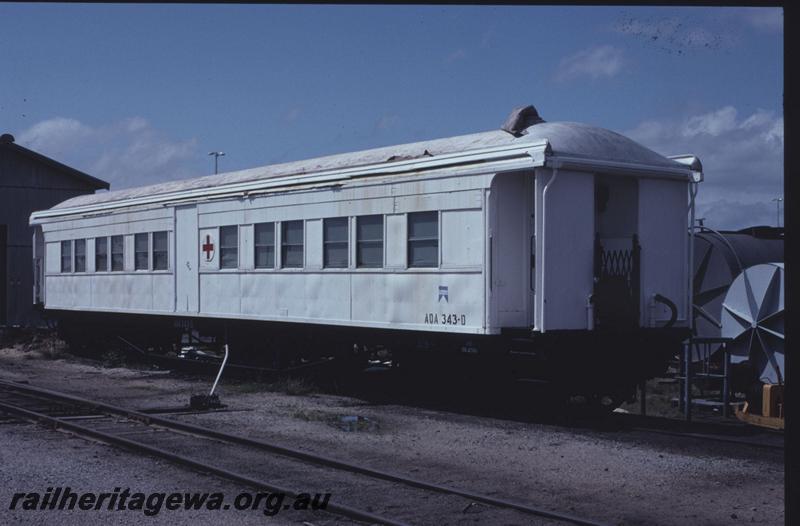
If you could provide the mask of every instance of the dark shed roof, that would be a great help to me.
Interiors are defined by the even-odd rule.
[[[69,166],[63,164],[55,160],[16,144],[13,135],[9,134],[3,134],[0,138],[0,148],[7,149],[31,158],[39,162],[50,166],[86,184],[95,189],[104,189],[108,190],[111,186],[108,182],[101,180]]]

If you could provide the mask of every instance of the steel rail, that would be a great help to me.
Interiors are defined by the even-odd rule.
[[[756,442],[748,440],[742,440],[730,437],[718,436],[702,433],[698,433],[674,431],[642,427],[632,427],[631,430],[641,432],[683,437],[701,440],[713,441],[733,444],[753,447],[783,451],[785,449],[783,445]]]
[[[636,423],[641,415],[629,414],[619,414],[613,421],[621,425],[624,430],[644,433],[648,433],[702,440],[719,442],[765,449],[784,450],[786,446],[779,444],[749,440],[750,436],[716,434],[712,431],[704,430],[688,430],[672,429],[663,426],[675,425],[666,417],[646,417],[645,423]],[[711,424],[714,425],[731,426],[731,424]],[[647,421],[655,423],[648,426]],[[685,421],[678,421],[679,426]]]
[[[6,412],[27,419],[46,424],[54,429],[63,429],[84,437],[90,437],[114,445],[138,452],[142,452],[207,473],[211,473],[226,479],[259,489],[265,489],[271,492],[285,494],[291,497],[297,497],[299,493],[276,485],[225,469],[221,468],[172,452],[113,434],[94,429],[10,404],[0,402],[0,409]],[[339,515],[360,521],[389,526],[407,526],[405,523],[386,518],[369,512],[356,509],[346,505],[329,503],[324,510]]]
[[[0,386],[18,390],[37,393],[55,398],[92,406],[97,409],[145,423],[185,432],[260,449],[324,466],[347,471],[434,492],[458,496],[496,507],[509,509],[536,516],[584,526],[605,526],[602,523],[567,514],[548,510],[516,502],[446,486],[427,482],[406,476],[374,469],[345,462],[333,458],[234,434],[222,432],[204,427],[155,416],[101,402],[94,401],[42,388],[16,384],[0,380]]]

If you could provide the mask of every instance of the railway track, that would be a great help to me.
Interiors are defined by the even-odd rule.
[[[629,431],[679,437],[700,441],[731,444],[751,448],[778,451],[784,451],[783,433],[775,431],[757,429],[741,423],[703,423],[693,422],[689,423],[675,419],[635,415],[615,414],[611,416],[612,425],[618,425],[621,429]]]
[[[711,424],[689,423],[674,419],[625,414],[604,415],[611,418],[611,425],[630,431],[680,437],[695,440],[725,443],[769,450],[784,450],[782,433],[755,429],[743,424],[715,425]],[[149,355],[131,346],[140,356],[161,367],[197,374],[212,375],[218,371],[219,362],[204,360],[190,360]],[[294,368],[290,371],[234,364],[227,364],[226,371],[227,376],[250,377],[257,374],[265,375],[279,375],[329,365],[331,363],[323,361]]]
[[[257,489],[294,497],[300,493],[284,485],[289,479],[310,481],[326,480],[335,487],[347,486],[350,499],[360,501],[379,500],[373,507],[392,511],[381,514],[331,499],[325,511],[360,522],[390,525],[410,524],[408,517],[414,517],[414,510],[397,509],[399,501],[414,507],[427,492],[425,499],[435,498],[436,510],[452,509],[455,514],[477,504],[492,507],[498,515],[492,517],[507,522],[519,522],[521,517],[527,516],[525,523],[536,517],[544,521],[591,526],[599,526],[599,522],[522,503],[473,492],[350,463],[261,440],[257,440],[163,417],[36,387],[0,380],[0,411],[13,416],[140,453],[156,457]],[[384,502],[386,494],[394,497],[391,503]]]
[[[724,443],[777,451],[784,451],[784,444],[773,441],[768,442],[762,441],[744,439],[740,438],[701,433],[672,431],[667,430],[642,427],[633,427],[632,430],[636,431],[666,435],[713,442]]]
[[[680,420],[631,414],[613,414],[605,416],[610,418],[610,424],[626,430],[631,431],[686,438],[692,440],[732,444],[768,450],[784,451],[783,433],[764,430],[758,430],[740,423],[736,424],[703,424],[695,422],[689,423]],[[126,345],[126,349],[136,353],[136,357],[143,359],[161,367],[198,374],[212,375],[216,373],[220,362],[208,360],[192,360],[164,357],[146,353],[126,340],[121,339]],[[317,367],[331,366],[331,362],[324,360],[320,362],[304,365],[287,370],[283,370],[234,364],[227,364],[226,374],[242,377],[251,376],[255,374],[279,375],[291,372],[307,371]]]

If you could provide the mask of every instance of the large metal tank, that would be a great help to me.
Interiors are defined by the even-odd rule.
[[[723,301],[733,281],[747,268],[763,263],[784,262],[783,228],[761,226],[735,231],[717,231],[703,226],[695,232],[694,249],[694,293],[693,297],[694,333],[695,337],[716,338],[722,337],[722,323]],[[696,354],[699,349],[693,349],[695,360],[702,358]]]
[[[776,384],[783,384],[785,371],[784,366],[784,263],[769,263],[755,265],[745,269],[733,282],[725,296],[722,306],[722,336],[731,339],[728,349],[731,354],[731,360],[734,364],[749,362],[755,376],[753,379],[761,383]]]

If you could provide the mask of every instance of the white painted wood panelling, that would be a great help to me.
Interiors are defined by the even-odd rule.
[[[402,269],[406,268],[407,262],[407,220],[405,214],[389,214],[384,217],[386,234],[384,241],[384,248],[386,256],[386,267],[393,269]]]
[[[686,204],[687,196],[687,183],[662,180],[640,180],[639,185],[639,235],[641,247],[642,324],[649,325],[647,306],[654,294],[661,294],[674,302],[678,310],[678,320],[687,320],[688,288],[688,216]],[[658,326],[670,318],[670,311],[665,305],[657,303],[653,314]]]
[[[310,219],[305,222],[305,231],[304,254],[306,267],[310,270],[317,270],[322,268],[323,264],[323,257],[322,246],[323,242],[322,219]]]
[[[470,268],[480,269],[483,262],[483,211],[479,209],[469,210],[443,211],[441,215],[441,234],[442,257],[441,268],[446,269]]]

